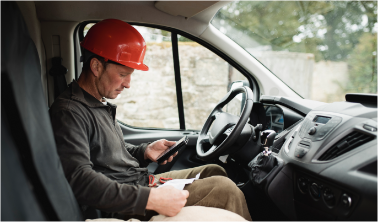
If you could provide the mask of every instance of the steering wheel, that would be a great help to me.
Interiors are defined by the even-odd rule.
[[[207,119],[198,137],[196,148],[197,155],[203,160],[209,160],[221,155],[227,151],[235,142],[246,124],[252,109],[253,105],[253,92],[249,87],[245,86],[241,86],[233,89],[228,92],[215,107]],[[222,111],[222,108],[232,100],[238,93],[245,93],[246,97],[245,103],[241,113],[240,118],[238,116],[232,115]],[[211,144],[211,148],[205,152],[204,146],[205,142]],[[210,132],[209,130],[210,126],[212,126]]]

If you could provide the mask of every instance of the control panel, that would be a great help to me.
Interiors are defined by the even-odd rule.
[[[346,219],[353,210],[358,200],[358,196],[355,194],[341,187],[322,180],[305,173],[299,172],[295,172],[294,192],[294,199],[299,203],[304,204],[308,206],[308,208],[314,208],[323,213],[328,218],[337,217],[337,219]]]
[[[337,126],[342,122],[342,118],[340,116],[330,115],[329,114],[325,115],[320,113],[310,112],[306,117],[298,133],[300,140],[297,145],[295,149],[294,156],[298,158],[302,158],[304,156],[308,153],[311,147],[313,142],[321,141]],[[296,134],[292,136],[294,138]]]
[[[330,115],[325,116],[316,114],[311,112],[307,115],[301,128],[299,132],[299,136],[303,139],[305,138],[310,140],[314,142],[315,141],[319,141],[324,139],[342,120],[342,118],[338,116]]]

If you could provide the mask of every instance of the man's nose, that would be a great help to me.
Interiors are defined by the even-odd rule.
[[[122,84],[123,87],[126,88],[130,88],[131,76],[132,75],[128,75],[124,80]]]

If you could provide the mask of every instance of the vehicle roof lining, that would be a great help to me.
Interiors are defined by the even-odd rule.
[[[195,15],[218,2],[219,1],[196,1],[194,5],[192,1],[156,1],[155,3],[155,7],[161,11],[174,16],[179,16],[177,15],[183,16],[187,18],[193,17]]]
[[[155,5],[159,5],[158,7],[162,8],[168,4],[172,4],[172,2],[155,3],[154,1],[143,1],[115,2],[118,4],[109,4],[109,2],[100,1],[95,4],[90,1],[36,1],[35,3],[38,17],[40,21],[73,22],[71,21],[79,22],[91,20],[100,20],[108,18],[115,18],[129,22],[134,22],[161,25],[179,29],[195,36],[200,36],[207,27],[213,17],[220,8],[229,3],[225,1],[215,2],[206,2],[202,3],[197,1],[185,2],[186,3],[175,2],[171,8],[164,7],[171,13],[177,9],[177,16],[169,14],[158,9]],[[185,15],[192,16],[188,19],[185,18]],[[193,6],[198,5],[197,8]]]

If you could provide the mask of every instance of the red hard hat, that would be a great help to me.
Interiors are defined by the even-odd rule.
[[[81,44],[82,47],[91,52],[104,58],[105,61],[110,60],[135,69],[144,71],[148,71],[149,69],[143,62],[146,50],[146,44],[141,34],[133,27],[127,23],[116,19],[106,19],[97,23],[91,27]]]

